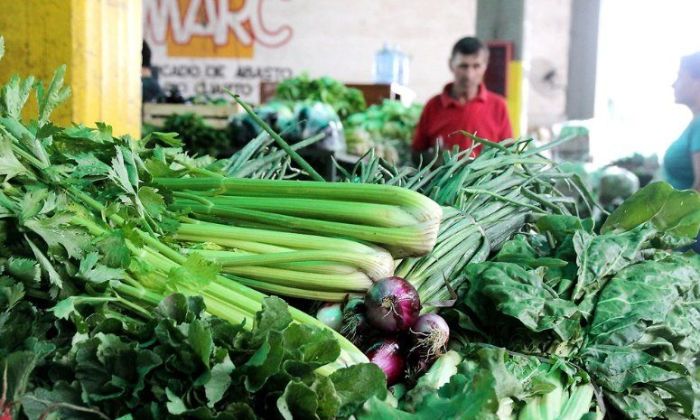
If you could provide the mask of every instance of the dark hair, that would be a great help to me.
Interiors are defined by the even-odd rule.
[[[692,77],[696,79],[700,79],[700,51],[692,54],[685,56],[681,58],[681,68],[689,73]]]
[[[474,37],[464,37],[457,41],[452,48],[451,59],[457,54],[468,55],[472,55],[476,54],[481,51],[488,53],[488,47],[484,44],[478,38]]]
[[[151,52],[150,48],[147,43],[143,40],[142,47],[142,68],[150,68],[151,66]]]

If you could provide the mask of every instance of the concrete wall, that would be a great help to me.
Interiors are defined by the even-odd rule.
[[[327,0],[322,2],[309,0],[268,1],[256,0],[239,0],[228,3],[232,11],[244,7],[259,11],[258,16],[251,12],[252,22],[259,18],[269,35],[278,31],[280,45],[269,47],[261,43],[255,36],[248,45],[243,39],[238,46],[239,57],[216,56],[218,50],[212,50],[208,57],[169,57],[167,42],[153,38],[153,33],[162,30],[167,21],[147,18],[155,13],[162,14],[164,5],[170,2],[177,4],[177,0],[144,0],[144,33],[153,50],[153,62],[157,65],[206,65],[222,67],[222,82],[240,84],[239,90],[256,89],[245,97],[254,102],[257,98],[257,86],[263,77],[270,80],[308,70],[312,76],[328,75],[345,82],[371,82],[374,53],[381,47],[384,41],[397,44],[412,57],[409,87],[416,91],[418,101],[424,101],[439,91],[450,78],[447,62],[451,46],[459,37],[475,34],[476,0],[352,0]],[[164,82],[186,83],[192,85],[207,77],[176,76],[168,66],[162,76]],[[178,4],[206,7],[207,0],[187,0]],[[253,70],[251,77],[241,77],[240,69],[246,66]],[[284,31],[288,31],[288,39],[283,39]],[[198,72],[207,72],[203,66]]]
[[[572,5],[572,0],[536,0],[526,2],[525,19],[526,19],[525,36],[526,47],[524,52],[525,64],[524,78],[528,81],[525,85],[527,89],[526,100],[527,118],[529,127],[546,126],[566,119],[566,92],[568,77],[568,70],[570,38],[570,25]]]

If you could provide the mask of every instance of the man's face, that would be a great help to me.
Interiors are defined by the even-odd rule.
[[[693,78],[688,71],[681,68],[678,73],[677,79],[673,84],[675,99],[676,103],[690,106],[695,104],[700,99],[700,80]]]
[[[487,66],[488,60],[488,54],[483,49],[475,54],[470,55],[466,55],[459,53],[455,54],[450,61],[450,69],[454,76],[454,82],[460,89],[465,89],[478,87],[482,83]]]

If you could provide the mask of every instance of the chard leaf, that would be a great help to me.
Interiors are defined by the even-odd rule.
[[[288,326],[284,332],[284,346],[294,359],[303,362],[306,366],[312,370],[335,361],[340,354],[340,347],[330,331],[326,330],[321,330],[305,325],[296,323]]]
[[[582,300],[585,295],[593,296],[604,284],[608,277],[641,259],[641,250],[656,233],[654,229],[645,225],[641,225],[627,232],[596,236],[581,230],[575,233],[573,241],[577,256],[578,274],[577,282],[571,297],[576,301]]]
[[[21,398],[30,382],[30,377],[39,360],[37,354],[29,351],[16,352],[11,353],[4,358],[0,358],[0,378],[7,370],[7,389],[5,391],[9,401],[18,400]]]
[[[697,236],[700,229],[700,194],[693,190],[679,191],[664,182],[655,182],[646,186],[629,198],[609,216],[601,229],[602,233],[630,230],[649,221],[662,234],[661,239],[662,244],[669,247],[677,247],[691,243]]]
[[[666,406],[661,396],[645,388],[636,388],[629,390],[624,394],[610,393],[606,395],[607,399],[612,402],[613,406],[625,413],[632,419],[645,419],[660,418],[666,410]]]
[[[563,340],[568,340],[580,334],[580,317],[578,308],[573,302],[559,298],[557,294],[544,284],[542,270],[527,270],[518,265],[510,263],[482,263],[469,265],[466,272],[470,282],[465,299],[465,304],[487,324],[500,314],[515,318],[533,332],[553,331]]]
[[[166,393],[168,400],[166,405],[170,414],[176,415],[180,415],[184,414],[187,410],[186,406],[182,399],[180,398],[168,388],[166,388]]]
[[[203,364],[208,368],[210,364],[210,357],[214,346],[211,333],[200,320],[194,320],[189,324],[188,333],[188,341]]]
[[[253,355],[242,367],[242,371],[245,375],[245,386],[248,392],[257,392],[264,386],[268,379],[279,371],[284,356],[284,352],[282,340],[282,334],[276,331],[269,331],[267,338]]]
[[[697,330],[700,326],[700,304],[697,300],[696,282],[700,277],[700,256],[696,255],[691,257],[674,256],[661,261],[648,261],[632,266],[616,275],[601,293],[589,334],[594,343],[628,346],[642,339],[648,347],[653,346],[648,334],[668,339],[675,336],[673,342],[693,352],[700,352],[700,334]]]
[[[64,380],[60,380],[51,386],[51,388],[38,388],[24,395],[21,400],[22,409],[30,420],[41,420],[46,414],[48,410],[52,412],[46,419],[67,418],[75,417],[78,412],[68,409],[66,404],[71,404],[75,406],[82,406],[80,391],[77,386],[72,386]]]
[[[318,396],[312,389],[302,382],[289,382],[286,387],[283,395],[278,398],[277,403],[277,407],[280,413],[285,420],[292,420],[296,418],[311,419],[319,419],[316,413],[318,409]]]
[[[697,281],[700,277],[700,255],[685,256],[676,254],[657,261],[650,260],[628,267],[612,278],[601,292],[589,335],[590,346],[584,349],[582,356],[588,372],[610,393],[615,395],[610,397],[621,409],[633,412],[658,413],[657,396],[673,401],[681,407],[683,416],[688,416],[697,410],[695,406],[694,389],[700,389],[700,384],[694,376],[695,358],[700,350],[700,290],[697,286]],[[673,410],[673,404],[665,402],[663,410]]]
[[[262,310],[257,313],[254,326],[254,340],[258,341],[264,339],[270,331],[280,332],[285,330],[292,322],[292,318],[289,312],[288,307],[285,301],[277,297],[272,296],[264,299]]]
[[[541,233],[551,233],[557,242],[561,242],[569,236],[573,235],[577,231],[582,230],[589,233],[593,233],[593,221],[589,219],[582,220],[575,216],[557,215],[547,215],[537,219],[536,226]]]
[[[383,400],[387,396],[386,381],[386,377],[379,367],[374,364],[369,363],[365,364],[358,364],[340,369],[331,374],[330,378],[333,383],[341,404],[338,416],[344,417],[353,413],[367,400],[375,396]]]
[[[228,355],[227,354],[223,361],[213,366],[211,370],[211,378],[205,385],[205,392],[208,403],[207,402],[208,407],[213,408],[224,396],[231,384],[231,375],[235,368],[235,367]]]
[[[550,267],[554,268],[567,266],[568,262],[562,259],[539,256],[535,250],[528,242],[524,235],[518,235],[512,240],[505,243],[493,260],[499,262],[508,262],[521,265],[525,265],[533,268],[542,267]]]
[[[183,323],[187,321],[188,308],[187,299],[183,294],[171,294],[162,300],[156,308],[155,311],[158,316],[165,318],[169,318],[173,320],[177,323]]]
[[[335,390],[336,389],[329,377],[321,376],[313,384],[311,388],[315,393],[318,399],[318,406],[316,414],[321,420],[334,419],[340,407],[341,401]]]

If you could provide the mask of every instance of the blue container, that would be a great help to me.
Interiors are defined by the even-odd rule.
[[[400,61],[397,51],[392,48],[386,43],[381,49],[375,53],[373,74],[375,83],[385,84],[389,84],[398,82]]]

